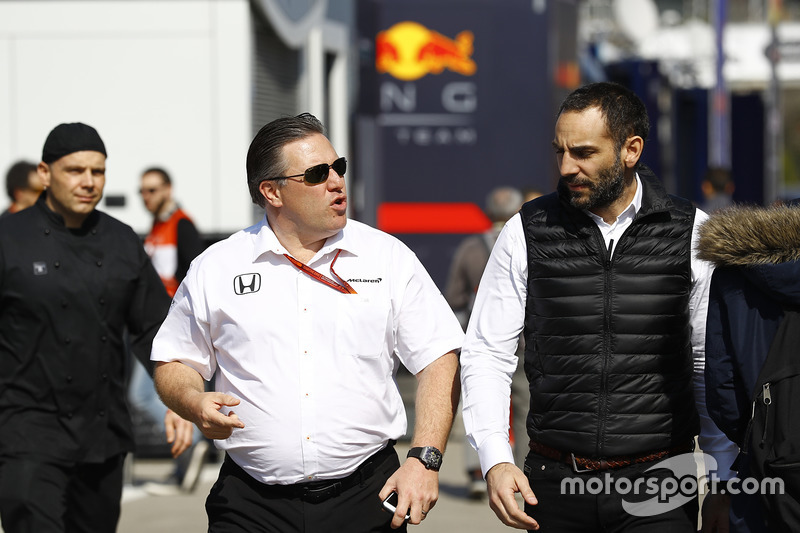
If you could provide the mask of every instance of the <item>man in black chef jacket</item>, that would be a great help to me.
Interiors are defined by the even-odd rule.
[[[0,516],[4,532],[114,532],[119,518],[124,456],[133,449],[131,421],[125,402],[123,330],[129,328],[132,352],[149,366],[150,343],[167,312],[170,300],[133,229],[94,208],[102,197],[106,167],[106,147],[95,129],[80,122],[56,126],[46,139],[38,170],[46,189],[33,207],[0,220]],[[172,415],[168,425],[174,453],[179,453],[191,443],[191,426]]]

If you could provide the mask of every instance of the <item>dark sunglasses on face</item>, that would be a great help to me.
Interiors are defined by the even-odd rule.
[[[261,181],[267,181],[291,178],[302,177],[305,182],[312,185],[319,184],[325,182],[329,175],[329,169],[333,169],[342,178],[346,172],[347,162],[345,157],[341,157],[330,164],[320,164],[306,169],[304,173],[295,175],[278,177],[266,178]]]

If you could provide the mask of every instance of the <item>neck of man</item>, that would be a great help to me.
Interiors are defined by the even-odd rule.
[[[177,204],[171,199],[166,199],[159,208],[156,213],[156,218],[162,222],[168,220],[177,208]]]
[[[64,221],[65,227],[69,229],[79,229],[88,217],[90,213],[82,214],[84,213],[76,213],[65,209],[61,209],[53,202],[48,200],[46,203],[47,207],[53,212],[61,216]]]
[[[288,252],[291,256],[305,264],[309,262],[324,245],[327,239],[333,235],[305,235],[299,231],[295,225],[279,216],[272,216],[268,211],[267,218],[270,226],[279,242]]]

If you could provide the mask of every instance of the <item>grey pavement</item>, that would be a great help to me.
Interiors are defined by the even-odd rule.
[[[455,424],[445,453],[445,457],[440,474],[440,496],[437,504],[420,526],[410,526],[409,531],[481,533],[488,532],[515,531],[504,526],[496,517],[489,507],[486,499],[477,501],[468,498],[467,479],[464,470],[464,450],[467,445],[464,439],[463,425],[459,417]],[[210,464],[205,467],[197,491],[188,495],[164,496],[150,496],[137,486],[126,486],[123,496],[122,513],[117,533],[199,533],[208,530],[204,505],[205,499],[217,475],[219,464]],[[169,459],[161,460],[133,460],[132,470],[135,481],[162,480],[169,475],[172,464]],[[408,449],[408,443],[400,442],[396,448],[402,460]]]

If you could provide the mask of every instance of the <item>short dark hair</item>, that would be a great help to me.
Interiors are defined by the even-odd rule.
[[[605,119],[606,129],[614,142],[616,151],[620,149],[628,138],[632,136],[638,136],[646,141],[650,125],[647,111],[643,103],[636,94],[627,88],[619,84],[611,82],[599,82],[586,85],[577,89],[567,96],[559,108],[557,118],[564,112],[573,111],[583,111],[590,108],[597,107]]]
[[[149,173],[154,173],[158,174],[162,177],[164,184],[171,185],[171,178],[168,172],[164,168],[155,166],[154,167],[150,167],[144,170],[141,175],[142,176]]]
[[[10,167],[6,175],[6,187],[8,196],[11,201],[14,202],[14,191],[21,189],[27,189],[30,187],[30,183],[29,179],[30,173],[37,171],[37,165],[27,161],[18,161]]]
[[[287,164],[283,156],[282,149],[288,143],[308,137],[314,134],[324,134],[324,127],[318,119],[309,113],[303,113],[294,117],[282,117],[272,121],[261,128],[252,141],[248,151],[246,160],[247,182],[252,201],[260,207],[265,207],[265,201],[259,190],[260,183],[265,179],[279,176],[286,171]]]
[[[722,167],[709,167],[706,172],[704,178],[712,187],[713,190],[717,192],[724,192],[728,184],[732,182],[730,171],[726,168]]]

